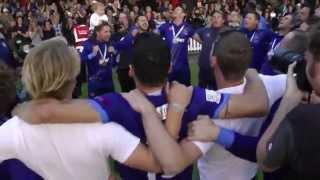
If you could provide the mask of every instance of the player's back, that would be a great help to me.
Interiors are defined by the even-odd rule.
[[[240,158],[232,154],[228,151],[222,146],[218,144],[213,144],[209,151],[198,162],[198,167],[200,172],[200,176],[202,180],[221,179],[230,180],[236,177],[240,180],[250,179],[256,175],[257,169],[257,164]],[[220,127],[232,130],[243,135],[254,136],[254,137],[258,136],[261,127],[266,117],[262,117],[258,118],[238,118],[230,120],[223,120],[215,119],[214,123]],[[268,97],[269,105],[269,109],[271,109],[272,105],[280,98],[283,96],[285,90],[286,82],[286,75],[270,76],[260,75],[261,80],[264,84]],[[245,88],[246,81],[240,85],[218,90],[218,92],[224,93],[237,94],[242,94]]]
[[[115,138],[119,135],[115,133],[120,126],[114,123],[111,123],[103,125],[99,123],[89,124],[52,124],[30,125],[17,117],[14,117],[4,124],[0,131],[1,134],[11,141],[6,143],[6,146],[13,146],[13,152],[9,154],[2,152],[0,156],[7,158],[15,158],[19,159],[45,179],[54,180],[71,180],[69,179],[85,180],[89,179],[94,180],[106,180],[110,174],[107,159],[111,152],[112,146],[115,142]]]

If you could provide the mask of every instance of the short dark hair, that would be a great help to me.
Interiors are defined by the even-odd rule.
[[[179,5],[175,7],[177,8],[181,8],[183,13],[187,14],[186,13],[186,9],[184,9],[182,5]]]
[[[319,62],[320,62],[320,31],[318,28],[317,30],[313,30],[315,31],[310,32],[310,38],[309,36],[310,41],[308,47],[308,49],[313,56],[314,61]]]
[[[144,15],[140,14],[136,16],[134,20],[135,23],[137,23],[140,17],[146,17]]]
[[[230,81],[234,81],[242,79],[250,65],[252,58],[252,49],[249,41],[244,34],[238,31],[231,29],[227,29],[220,32],[214,45],[213,54],[217,59],[218,64],[222,72],[225,79]]]
[[[112,30],[113,30],[111,25],[107,22],[106,21],[102,21],[99,25],[95,26],[92,34],[91,39],[96,39],[97,37],[97,32],[101,31],[103,27],[107,26]]]
[[[13,71],[1,60],[0,61],[0,97],[1,101],[0,106],[0,115],[2,116],[6,114],[11,111],[11,109],[15,103],[16,101],[16,94],[15,79]]]
[[[250,12],[246,13],[246,17],[248,14],[253,14],[256,20],[259,21],[260,21],[260,15],[255,11],[248,11]]]
[[[101,22],[101,23],[94,27],[94,31],[97,32],[101,31],[103,27],[107,26],[111,28],[110,24],[108,22],[104,21]]]
[[[139,35],[137,37],[133,47],[133,60],[132,64],[136,77],[139,81],[145,85],[153,87],[158,86],[164,83],[167,79],[170,66],[170,59],[171,57],[170,50],[164,40],[158,35],[150,32],[146,32]]]

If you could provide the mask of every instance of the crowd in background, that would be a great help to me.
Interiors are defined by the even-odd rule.
[[[15,65],[20,64],[26,54],[31,47],[36,46],[43,40],[62,35],[67,39],[70,45],[75,45],[75,39],[73,33],[73,28],[80,24],[79,19],[83,19],[88,25],[89,23],[91,14],[94,13],[94,1],[85,0],[59,1],[62,9],[58,9],[56,4],[48,1],[40,0],[31,0],[25,4],[21,4],[16,0],[11,1],[5,0],[0,3],[0,24],[1,40],[8,44],[13,54],[13,57],[8,57],[4,54],[1,58],[10,64]],[[191,7],[189,2],[180,2],[182,7],[188,11],[187,21],[196,29],[207,26],[209,27],[211,22],[210,19],[213,12],[218,11],[222,11],[227,21],[226,24],[233,27],[240,27],[244,16],[248,9],[255,9],[262,17],[262,22],[272,30],[276,31],[277,26],[281,17],[288,13],[299,12],[304,4],[303,0],[299,1],[293,1],[285,0],[278,2],[257,1],[253,0],[248,1],[244,0],[197,0],[199,1],[192,1]],[[104,0],[105,8],[104,12],[107,17],[108,23],[112,25],[115,31],[119,31],[121,21],[119,18],[120,13],[126,14],[129,18],[129,22],[133,23],[138,15],[142,14],[146,16],[149,22],[151,30],[154,30],[162,24],[171,20],[171,15],[174,9],[173,5],[169,0],[147,1],[125,0],[121,1],[117,0]],[[313,5],[313,10],[316,16],[320,16],[320,11],[317,0]]]

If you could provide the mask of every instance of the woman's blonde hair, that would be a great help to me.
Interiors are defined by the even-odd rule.
[[[22,71],[22,81],[26,89],[34,99],[47,98],[49,97],[59,99],[64,99],[70,90],[70,89],[75,82],[76,77],[80,71],[80,59],[78,53],[72,48],[67,45],[66,41],[60,38],[54,38],[43,42],[38,46],[32,49],[25,59]]]

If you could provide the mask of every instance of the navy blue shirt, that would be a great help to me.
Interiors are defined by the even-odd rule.
[[[105,95],[101,96],[95,98],[95,100],[104,110],[107,114],[108,119],[104,121],[107,122],[110,120],[118,123],[124,127],[130,132],[136,136],[140,138],[142,143],[146,144],[147,140],[142,121],[141,115],[133,110],[128,103],[120,94],[114,93],[110,93]],[[219,113],[229,99],[229,95],[221,94],[211,91],[199,88],[194,88],[192,98],[183,117],[182,121],[181,130],[179,134],[180,140],[187,137],[188,124],[197,118],[198,115],[208,115],[212,117],[217,117]],[[138,170],[119,164],[117,164],[122,180],[147,180],[148,173],[143,171]],[[162,117],[164,121],[166,118],[167,106],[167,100],[166,95],[163,90],[160,95],[152,96],[147,96],[148,100],[156,107],[157,111]],[[189,166],[189,167],[179,174],[171,179],[182,180],[192,180],[192,174],[193,166]],[[157,179],[168,179],[166,178],[162,178],[161,174],[157,174]]]
[[[280,42],[283,38],[285,36],[280,35],[276,33],[273,33],[273,35],[272,39],[269,44],[268,49],[268,53],[265,61],[261,68],[261,73],[267,75],[275,75],[278,73],[274,72],[274,71],[270,63],[269,62],[270,59],[273,54],[275,49],[276,49]]]
[[[269,44],[272,38],[272,35],[270,31],[266,30],[256,30],[250,31],[246,29],[242,29],[241,31],[244,32],[248,39],[250,40],[252,48],[253,48],[253,57],[252,62],[250,66],[252,68],[254,68],[259,72],[267,56],[267,55]]]
[[[112,46],[116,49],[118,55],[120,56],[118,66],[119,69],[125,69],[129,67],[129,66],[132,62],[133,48],[134,38],[131,33],[136,27],[134,26],[132,26],[128,31],[127,33],[114,33],[111,38],[112,42]]]
[[[0,164],[0,179],[3,180],[42,180],[43,178],[38,175],[31,170],[27,167],[20,161],[15,159],[13,159],[4,161]]]
[[[165,38],[166,42],[168,46],[171,50],[171,55],[172,71],[178,71],[182,69],[189,69],[188,56],[188,40],[193,36],[194,32],[193,28],[189,24],[185,22],[178,26],[173,23],[166,23],[162,25],[159,27],[159,31],[162,37]],[[175,34],[176,38],[173,38]]]
[[[199,62],[198,63],[201,68],[209,69],[211,68],[210,61],[210,54],[212,47],[213,43],[216,39],[219,30],[211,27],[203,27],[205,28],[201,28],[195,32],[197,33],[202,41],[202,47],[199,58]]]
[[[102,88],[113,89],[114,87],[112,77],[112,68],[115,64],[115,59],[114,54],[108,52],[108,47],[111,45],[107,42],[99,42],[90,38],[83,43],[83,48],[84,48],[81,54],[81,59],[87,64],[88,70],[88,89],[89,93],[93,93],[98,89],[104,89]],[[92,54],[92,50],[95,45],[99,45],[100,50],[95,57]]]

